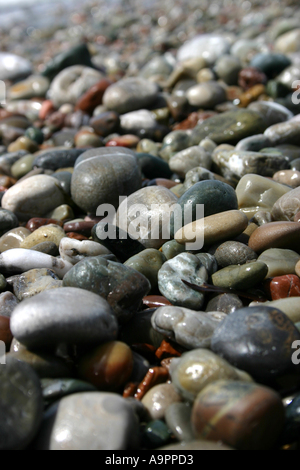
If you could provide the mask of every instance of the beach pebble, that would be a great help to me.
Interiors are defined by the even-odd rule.
[[[260,261],[256,261],[254,262],[250,262],[241,266],[232,265],[224,268],[212,275],[212,282],[215,286],[227,289],[227,288],[231,288],[237,290],[245,290],[250,289],[254,287],[265,279],[268,273],[268,266],[264,263]]]
[[[90,292],[75,288],[62,287],[57,289],[45,291],[21,302],[14,311],[11,320],[11,329],[15,337],[24,345],[30,347],[42,347],[46,345],[56,345],[62,342],[72,344],[100,344],[115,339],[117,332],[117,321],[111,308],[107,302],[99,296]]]
[[[288,193],[279,198],[274,204],[272,211],[272,216],[274,220],[279,221],[293,221],[295,216],[300,210],[300,188],[298,187],[294,189],[287,192]]]
[[[258,256],[253,249],[246,245],[242,243],[234,241],[229,241],[220,245],[217,249],[214,255],[219,266],[224,268],[228,266],[235,265],[243,265],[258,258]]]
[[[224,293],[226,294],[221,294],[211,299],[208,303],[206,308],[206,312],[222,312],[226,314],[228,314],[243,307],[243,303],[237,295],[232,294],[228,294]]]
[[[12,286],[14,294],[19,302],[24,299],[32,297],[46,290],[54,289],[62,287],[62,282],[53,270],[43,268],[45,269],[36,269],[30,270],[23,274],[11,277],[7,279],[8,284]]]
[[[213,81],[202,83],[196,85],[192,87],[187,90],[186,94],[189,104],[195,107],[203,109],[214,109],[217,105],[226,101],[226,92],[224,88],[217,82]]]
[[[262,261],[267,265],[269,269],[268,273],[268,277],[272,277],[290,274],[296,274],[295,267],[300,258],[300,255],[296,252],[290,249],[274,248],[270,249],[266,250],[259,256],[258,261]]]
[[[109,110],[114,111],[120,114],[125,114],[149,106],[157,96],[158,92],[158,88],[157,85],[148,80],[138,77],[132,77],[128,78],[125,78],[107,88],[103,97],[103,105]]]
[[[185,443],[190,442],[194,440],[194,434],[192,429],[191,420],[191,416],[192,408],[189,403],[176,403],[176,402],[169,405],[165,413],[165,419],[168,426],[172,431],[175,436],[180,442]]]
[[[145,276],[150,282],[153,290],[157,286],[158,280],[158,273],[161,268],[166,260],[165,256],[159,251],[154,249],[147,249],[129,259],[123,264],[139,272]]]
[[[273,278],[270,282],[269,287],[270,292],[272,300],[273,301],[281,299],[286,299],[290,297],[300,297],[300,278],[296,275],[284,275],[286,276],[281,276]]]
[[[50,85],[49,80],[45,77],[38,75],[32,75],[25,80],[20,82],[19,82],[13,86],[9,89],[9,99],[16,100],[29,99],[37,97],[45,97]]]
[[[38,244],[45,241],[52,242],[59,246],[61,240],[65,237],[65,233],[63,229],[57,225],[53,224],[49,224],[41,227],[37,229],[31,234],[22,241],[20,245],[20,248],[28,249],[32,248]]]
[[[0,235],[2,235],[11,230],[18,227],[19,223],[18,219],[15,214],[11,211],[3,209],[0,209]]]
[[[164,419],[166,411],[172,404],[181,402],[182,398],[180,394],[176,391],[173,385],[169,383],[165,384],[161,384],[157,385],[147,392],[141,401],[147,410],[151,419],[155,420],[158,419]]]
[[[202,147],[198,146],[191,146],[193,147],[186,148],[177,153],[170,158],[169,163],[170,168],[174,173],[178,174],[181,178],[185,178],[188,172],[199,166],[208,170],[210,170],[212,164],[212,160],[210,156]]]
[[[31,234],[31,233],[27,228],[23,227],[17,227],[13,229],[6,232],[0,239],[0,252],[2,253],[5,251],[15,248],[20,248],[20,246],[22,242],[25,238]]]
[[[298,223],[294,222],[270,222],[272,223],[267,223],[258,228],[251,236],[249,240],[249,247],[255,251],[256,253],[260,253],[267,250],[271,248],[285,248],[295,250],[299,249],[300,233],[300,227]]]
[[[213,65],[219,57],[229,52],[230,47],[230,43],[226,37],[221,35],[213,34],[203,34],[193,38],[192,40],[188,41],[178,50],[177,59],[181,62],[191,58],[196,58],[200,57],[204,58],[207,64]]]
[[[1,52],[0,57],[0,80],[14,80],[22,78],[27,77],[32,73],[32,66],[30,62],[26,59],[17,55],[5,52]]]
[[[281,184],[285,184],[289,186],[294,189],[300,186],[300,172],[295,170],[284,170],[274,174],[273,177],[274,181],[281,183]]]
[[[59,246],[59,253],[62,259],[63,259],[74,265],[88,257],[94,257],[104,255],[109,255],[110,251],[102,245],[93,241],[89,240],[79,241],[65,237],[61,239]]]

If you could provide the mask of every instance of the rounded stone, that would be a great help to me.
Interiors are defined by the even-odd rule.
[[[196,58],[203,57],[208,65],[213,65],[216,60],[221,56],[229,52],[230,47],[230,43],[228,39],[224,36],[215,34],[202,34],[184,43],[178,51],[177,58],[180,61],[184,61],[191,58]]]
[[[212,275],[212,282],[215,286],[227,289],[228,288],[239,290],[245,290],[250,289],[254,287],[265,279],[268,273],[268,266],[264,263],[260,261],[256,261],[239,266],[231,265],[224,268]]]
[[[284,170],[274,174],[273,177],[274,181],[278,182],[282,184],[285,184],[289,186],[294,189],[300,186],[300,172],[295,170]]]
[[[8,250],[15,248],[20,248],[20,246],[22,242],[25,238],[31,234],[31,233],[27,228],[23,227],[17,227],[11,230],[10,230],[3,235],[0,239],[0,252],[2,253]]]
[[[32,368],[26,364],[11,358],[7,358],[6,365],[0,366],[0,382],[1,400],[0,411],[3,425],[1,426],[0,437],[0,450],[23,450],[29,445],[37,433],[42,420],[43,406],[43,401],[41,388],[39,380]]]
[[[292,384],[299,384],[299,368],[292,363],[291,354],[293,342],[300,339],[300,334],[291,321],[284,313],[278,309],[262,306],[241,309],[229,314],[216,330],[213,335],[211,345],[212,351],[225,359],[235,366],[249,373],[259,383],[277,388],[281,385],[284,389],[284,380],[288,376],[288,386]]]
[[[20,301],[32,297],[46,290],[55,289],[62,287],[62,282],[59,278],[54,271],[47,269],[34,269],[22,274],[8,278],[7,281],[13,288],[13,291],[16,297]]]
[[[300,186],[295,189],[291,190],[286,194],[279,198],[275,203],[272,210],[272,214],[273,220],[280,221],[293,221],[295,216],[300,210]]]
[[[237,295],[231,294],[225,294],[227,293],[218,295],[209,301],[206,308],[206,312],[222,312],[226,314],[228,314],[243,307],[243,303]]]
[[[225,102],[227,98],[225,89],[218,82],[211,81],[199,84],[187,90],[186,95],[190,105],[198,108],[205,109],[213,109],[219,104]]]
[[[254,233],[250,236],[249,243],[249,247],[259,254],[271,248],[287,248],[297,250],[299,249],[300,235],[300,224],[296,222],[270,222],[272,223],[267,223],[257,228]]]
[[[197,397],[193,406],[191,421],[195,436],[199,439],[206,439],[214,441],[220,441],[238,450],[271,450],[277,443],[284,426],[284,409],[280,395],[268,388],[253,384],[223,380],[207,386]]]
[[[11,175],[17,179],[19,179],[23,177],[29,173],[33,168],[33,163],[35,159],[35,155],[26,155],[18,160],[17,162],[13,164],[11,168]]]
[[[102,245],[98,243],[94,242],[90,240],[80,241],[65,237],[61,239],[59,246],[59,253],[62,259],[64,259],[74,265],[88,257],[94,257],[102,255],[106,255],[110,254],[110,251]]]
[[[214,255],[219,266],[224,268],[231,265],[243,265],[258,258],[258,256],[253,249],[246,245],[242,243],[235,241],[229,241],[220,245],[215,252]]]
[[[156,84],[140,77],[132,77],[128,78],[122,79],[116,83],[107,88],[103,97],[103,103],[106,108],[120,114],[124,114],[136,110],[146,108],[154,101],[158,93],[158,88]]]
[[[208,385],[220,380],[230,380],[248,382],[252,382],[251,378],[248,374],[233,367],[228,362],[212,352],[206,349],[195,349],[185,353],[179,358],[173,359],[170,366],[170,373],[173,384],[186,401],[193,402],[199,393]]]
[[[29,348],[42,347],[49,345],[56,345],[60,343],[79,344],[100,344],[115,339],[117,334],[117,322],[114,314],[110,306],[106,301],[96,294],[79,289],[66,287],[52,290],[45,291],[29,299],[22,301],[16,308],[13,313],[11,320],[11,329],[14,336],[23,344]]]
[[[112,111],[107,111],[99,114],[96,114],[92,119],[91,117],[89,124],[94,130],[97,135],[101,137],[106,137],[119,129],[120,122],[120,118],[118,114]]]
[[[158,281],[158,273],[161,268],[166,260],[165,256],[159,251],[154,249],[147,249],[129,259],[123,264],[139,272],[145,276],[151,283],[152,289],[157,287]]]
[[[84,153],[77,162],[72,176],[71,189],[71,194],[74,201],[80,208],[90,213],[96,214],[98,207],[103,204],[112,204],[116,209],[119,205],[119,196],[128,196],[141,188],[141,177],[139,167],[134,153],[128,149],[116,147],[117,148],[107,148],[93,149]]]
[[[205,151],[205,149],[199,146],[193,146],[184,149],[172,156],[169,161],[169,166],[172,171],[177,174],[182,178],[185,178],[188,172],[199,166],[208,170],[210,170],[212,163],[212,159],[210,155]]]
[[[38,176],[33,176],[15,185],[6,192],[2,199],[2,208],[9,210],[15,213],[20,220],[27,220],[33,217],[41,216],[42,217],[50,211],[64,203],[65,197],[57,180],[47,175],[36,175]]]
[[[258,261],[264,262],[268,267],[268,277],[272,277],[289,274],[295,274],[296,265],[300,258],[300,255],[293,250],[277,248],[272,248],[267,250],[266,250],[259,256]]]
[[[273,301],[281,299],[285,299],[291,297],[300,297],[300,280],[298,276],[294,275],[284,275],[286,276],[281,276],[273,278],[269,284],[269,288],[272,300]],[[297,265],[295,269],[297,271]]]
[[[19,226],[19,222],[18,219],[15,214],[11,211],[3,209],[0,209],[0,234],[1,236],[7,232]]]
[[[171,430],[176,438],[178,440],[183,443],[187,443],[194,440],[194,435],[191,424],[191,414],[192,408],[189,403],[180,403],[176,402],[169,405],[165,413],[165,420],[168,426]]]
[[[88,114],[92,114],[96,107],[102,104],[102,101],[105,90],[113,83],[105,78],[103,78],[84,93],[79,99],[76,104],[75,111],[80,110]]]
[[[164,419],[166,411],[168,407],[175,403],[178,403],[182,401],[181,395],[176,391],[174,387],[171,383],[167,384],[160,384],[155,386],[146,393],[141,402],[146,408],[151,419],[155,420],[158,419]]]
[[[129,380],[133,370],[133,355],[131,349],[124,343],[117,341],[106,343],[96,348],[87,354],[80,358],[78,366],[78,373],[80,378],[94,385],[99,391],[118,392]]]
[[[41,227],[36,230],[23,241],[21,243],[20,248],[28,249],[32,248],[38,244],[46,241],[55,243],[59,247],[60,241],[66,236],[63,229],[57,225],[53,224],[49,224]]]

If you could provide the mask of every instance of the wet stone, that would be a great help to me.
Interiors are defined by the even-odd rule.
[[[284,248],[298,250],[299,246],[300,236],[300,227],[298,223],[294,222],[270,222],[272,223],[267,223],[258,228],[251,236],[249,240],[249,247],[253,249],[255,252],[260,253],[268,249],[273,248]]]
[[[47,169],[55,171],[60,168],[73,167],[78,157],[84,153],[85,149],[69,149],[61,150],[56,149],[50,150],[45,151],[41,154],[34,160],[33,165],[35,167]]]
[[[76,240],[65,237],[61,241],[59,245],[59,253],[62,259],[64,259],[73,265],[74,265],[88,257],[94,257],[102,255],[106,255],[110,254],[110,251],[102,245],[91,240],[81,241]]]
[[[1,415],[5,426],[1,426],[1,433],[0,446],[1,450],[23,450],[31,442],[37,433],[42,420],[43,404],[42,393],[38,377],[30,366],[11,358],[7,358],[6,365],[0,367],[1,386]]]
[[[194,440],[194,435],[191,424],[191,413],[192,409],[189,403],[172,403],[167,409],[165,415],[165,419],[168,426],[171,430],[175,436],[178,441],[182,442],[190,442]]]
[[[243,303],[237,295],[231,294],[225,294],[227,293],[218,295],[209,301],[206,308],[206,312],[222,312],[226,314],[228,314],[243,307]]]
[[[30,250],[39,252],[47,254],[51,256],[55,257],[59,255],[59,252],[57,244],[53,242],[45,241],[47,242],[43,242],[39,243],[31,248],[30,249]]]
[[[204,149],[199,146],[192,146],[194,147],[187,148],[177,153],[170,158],[169,163],[170,169],[181,177],[185,179],[187,173],[194,168],[199,166],[210,170],[212,164],[212,160],[210,156]]]
[[[23,241],[21,243],[20,248],[29,249],[45,241],[52,242],[59,246],[61,239],[65,237],[65,233],[62,228],[55,224],[50,224],[38,228]]]
[[[1,253],[8,250],[15,248],[19,248],[22,242],[26,237],[30,235],[31,232],[26,228],[24,227],[17,227],[11,230],[10,230],[3,235],[0,239],[0,249]]]
[[[248,263],[241,266],[236,266],[234,265],[228,266],[219,271],[212,276],[212,281],[215,286],[225,288],[231,288],[237,290],[241,290],[250,289],[254,287],[265,279],[268,273],[268,268],[266,264],[259,261]]]
[[[0,234],[1,236],[7,232],[19,226],[19,222],[18,219],[14,213],[8,210],[2,209],[0,209]]]
[[[41,383],[43,398],[47,405],[51,404],[56,401],[63,397],[77,393],[97,391],[96,387],[89,383],[75,379],[62,379],[50,379],[44,378],[46,379],[41,379]]]
[[[157,385],[148,391],[141,401],[147,410],[151,419],[155,420],[158,419],[164,419],[166,411],[168,407],[175,403],[181,402],[182,398],[171,383],[167,384],[161,384]]]
[[[7,291],[0,294],[0,312],[1,316],[10,318],[15,307],[17,306],[18,302],[16,298],[12,293]]]

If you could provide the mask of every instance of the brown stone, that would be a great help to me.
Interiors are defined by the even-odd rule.
[[[282,184],[285,184],[292,187],[293,188],[297,188],[300,184],[300,172],[295,170],[283,170],[274,174],[273,179],[273,180]]]
[[[273,301],[286,298],[293,297],[300,297],[300,280],[298,276],[294,275],[284,275],[286,276],[281,276],[273,278],[269,283],[268,287],[270,292],[270,296]]]
[[[258,227],[251,236],[248,243],[249,247],[257,253],[260,253],[271,248],[284,248],[298,251],[300,247],[300,224],[293,222],[271,222]]]
[[[162,178],[156,178],[156,182],[157,186],[162,186],[168,188],[166,189],[170,189],[178,185],[178,183],[174,182],[174,181]]]
[[[249,68],[245,68],[240,71],[239,76],[238,82],[239,86],[245,90],[248,90],[254,86],[258,84],[266,84],[268,80],[265,74],[258,69],[254,67],[247,67]]]
[[[163,367],[153,367],[152,369],[151,367],[143,380],[139,385],[136,393],[134,397],[139,400],[141,400],[150,389],[159,384],[164,383],[169,379],[169,374],[167,369]]]
[[[102,104],[102,99],[105,91],[112,83],[111,81],[104,78],[99,82],[90,88],[78,101],[76,105],[75,110],[76,111],[80,110],[88,114],[92,115],[92,114],[96,107]]]
[[[8,189],[12,186],[17,182],[17,180],[11,177],[4,175],[0,175],[0,186],[4,188],[4,189]]]
[[[39,113],[39,119],[41,119],[43,121],[53,112],[55,111],[55,108],[51,100],[45,100],[42,104],[42,106]]]
[[[161,296],[151,295],[153,296],[146,296],[143,300],[143,304],[149,308],[158,308],[164,306],[170,306],[172,305],[165,297]]]
[[[160,346],[157,350],[155,354],[158,359],[162,361],[163,360],[172,357],[181,357],[182,354],[185,350],[182,348],[178,346],[177,345],[175,350],[175,345],[172,345],[169,341],[163,340]]]
[[[39,228],[46,225],[53,224],[63,227],[63,223],[60,221],[54,219],[48,218],[33,218],[29,220],[26,225],[26,228],[32,232],[33,232]]]
[[[100,114],[90,119],[90,125],[94,130],[99,137],[105,137],[115,132],[119,129],[120,121],[119,115],[113,111],[109,111]]]
[[[259,98],[265,91],[265,86],[261,84],[257,84],[251,88],[241,95],[239,99],[240,101],[239,107],[245,108],[251,103]]]
[[[88,240],[89,238],[84,235],[78,234],[80,233],[73,232],[69,232],[65,235],[69,238],[74,239],[80,241]]]
[[[113,138],[113,139],[108,141],[106,144],[107,147],[117,147],[136,148],[140,140],[137,136],[129,134],[125,135]]]
[[[13,338],[13,336],[10,329],[10,318],[0,315],[0,341],[3,341],[5,344],[7,348],[9,348]]]

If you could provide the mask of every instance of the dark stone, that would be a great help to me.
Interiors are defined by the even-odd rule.
[[[112,111],[108,111],[91,118],[89,124],[100,137],[105,137],[118,131],[120,124],[120,119],[118,114]]]
[[[161,159],[150,154],[144,153],[138,153],[136,154],[138,161],[139,165],[144,176],[151,180],[157,178],[164,178],[168,179],[172,177],[172,172],[169,167],[168,163]]]
[[[84,149],[75,149],[59,150],[53,149],[46,152],[40,155],[35,159],[33,163],[33,167],[42,168],[55,171],[62,168],[74,167],[76,161],[80,155],[87,151]]]
[[[17,216],[12,212],[8,210],[0,208],[0,237],[8,231],[18,227],[19,226],[19,222]]]

